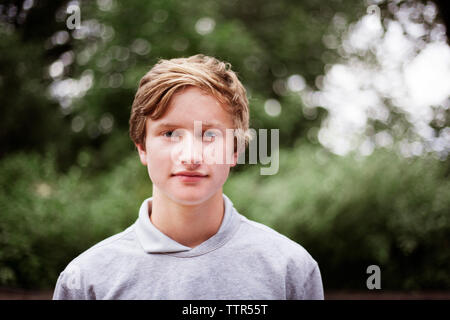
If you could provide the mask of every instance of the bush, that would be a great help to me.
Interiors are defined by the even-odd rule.
[[[226,185],[226,191],[242,214],[272,227],[304,246],[319,263],[325,287],[336,289],[366,289],[366,268],[373,263],[381,267],[382,288],[395,290],[424,289],[450,289],[450,183],[446,169],[446,163],[430,158],[405,159],[387,151],[381,150],[364,159],[335,156],[313,147],[300,146],[296,150],[281,150],[279,174],[271,176],[259,176],[259,168],[254,168],[234,177]]]
[[[141,165],[136,155],[117,165],[114,171],[95,177],[85,175],[79,167],[74,167],[66,174],[58,174],[55,170],[53,154],[45,158],[35,155],[18,154],[4,159],[0,163],[0,209],[1,213],[0,226],[0,285],[15,286],[26,288],[53,287],[59,274],[72,259],[91,246],[107,237],[123,230],[137,219],[137,204],[151,194],[151,186],[145,167]]]

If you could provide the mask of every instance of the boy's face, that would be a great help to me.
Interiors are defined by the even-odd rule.
[[[156,120],[147,119],[145,149],[137,145],[141,163],[147,166],[150,178],[153,184],[154,192],[161,192],[167,197],[180,204],[189,205],[199,204],[207,200],[218,192],[222,193],[222,187],[228,176],[230,167],[235,166],[237,161],[237,155],[233,147],[234,136],[227,134],[226,129],[233,129],[233,122],[231,117],[214,97],[195,87],[188,87],[173,96],[165,113],[160,119]],[[201,175],[201,177],[187,177],[181,172]]]

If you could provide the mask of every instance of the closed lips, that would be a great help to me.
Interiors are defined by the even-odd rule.
[[[201,177],[206,177],[207,175],[199,173],[193,172],[178,172],[180,173],[176,173],[172,175],[179,176],[184,176]]]

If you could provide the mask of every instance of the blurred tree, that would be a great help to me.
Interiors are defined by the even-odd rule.
[[[439,16],[442,20],[446,27],[446,30],[450,30],[450,5],[448,1],[444,0],[433,0],[436,4],[439,10]],[[447,31],[447,43],[448,43],[450,39],[450,35]]]
[[[310,1],[297,2],[288,0],[268,3],[263,1],[231,1],[216,3],[209,1],[132,1],[122,2],[110,0],[88,1],[3,1],[0,7],[0,32],[2,39],[0,65],[1,75],[2,109],[0,142],[2,146],[0,156],[22,149],[42,151],[49,148],[56,149],[60,168],[65,169],[76,162],[95,169],[106,168],[134,148],[127,136],[129,111],[139,80],[159,58],[168,58],[203,53],[230,61],[248,89],[251,106],[251,127],[280,128],[280,143],[291,147],[299,137],[305,137],[308,130],[319,125],[324,112],[308,118],[302,112],[302,102],[293,90],[292,85],[315,87],[315,78],[323,72],[323,66],[333,60],[333,54],[328,52],[322,41],[322,36],[330,20],[337,14],[351,21],[359,15],[364,6],[358,1],[332,1],[325,3]],[[68,3],[80,5],[81,13],[81,29],[69,30],[66,25]],[[270,104],[282,107],[279,116],[269,115]]]
[[[313,92],[321,87],[323,76],[333,63],[347,58],[340,55],[338,37],[332,38],[330,34],[343,34],[365,11],[366,3],[356,0],[319,2],[310,0],[300,2],[287,0],[270,2],[259,0],[214,2],[210,1],[157,1],[145,2],[134,0],[123,2],[115,0],[82,1],[8,0],[0,4],[0,34],[2,38],[0,64],[1,117],[0,122],[0,157],[19,150],[34,150],[43,151],[50,148],[56,149],[59,167],[65,170],[75,163],[95,170],[108,168],[134,148],[127,135],[130,108],[139,80],[158,59],[203,53],[230,61],[249,91],[252,128],[280,128],[280,146],[293,147],[298,139],[317,144],[318,129],[328,113],[327,108],[320,105],[313,109],[307,107],[301,92]],[[69,16],[66,11],[69,4],[79,5],[81,12],[81,29],[67,29],[66,21]],[[424,1],[407,1],[398,5],[389,1],[378,3],[384,17],[393,19],[398,6],[417,6]],[[425,27],[432,28],[437,21],[446,20],[446,3],[436,0],[443,13],[441,18],[424,20],[422,15],[416,16]],[[392,106],[392,119],[397,118],[407,132],[408,123]],[[381,122],[368,125],[372,131],[384,130]]]
[[[58,55],[58,51],[64,50],[63,47],[52,50],[47,47],[48,39],[52,34],[57,26],[54,17],[55,10],[61,5],[62,1],[42,1],[31,10],[28,6],[34,1],[8,1],[0,5],[0,99],[1,112],[0,121],[0,157],[18,150],[36,150],[43,151],[50,142],[54,143],[58,141],[62,144],[61,138],[71,136],[70,127],[59,110],[58,104],[48,97],[45,93],[50,82],[49,78],[46,74],[46,66]]]
[[[450,102],[450,87],[447,80],[450,76],[447,66],[450,62],[450,47],[446,44],[447,36],[436,7],[433,2],[412,1],[371,1],[366,14],[346,29],[332,28],[324,36],[324,40],[329,48],[334,48],[340,56],[339,62],[329,66],[323,77],[319,77],[321,85],[320,90],[313,93],[313,105],[319,104],[329,111],[319,130],[319,139],[322,145],[341,155],[354,150],[363,155],[368,155],[377,147],[389,147],[406,157],[419,156],[428,152],[442,160],[446,159],[450,150],[448,139],[450,131],[450,112],[448,107]]]

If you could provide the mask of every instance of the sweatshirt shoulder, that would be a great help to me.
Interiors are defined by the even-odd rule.
[[[240,214],[241,222],[244,227],[243,229],[246,239],[252,243],[255,247],[260,247],[269,252],[273,252],[275,254],[280,254],[288,258],[293,258],[298,261],[306,262],[310,267],[314,267],[318,264],[305,248],[301,245],[275,230],[261,223],[251,220]]]
[[[241,215],[241,227],[238,241],[240,249],[247,248],[256,260],[265,261],[269,261],[271,265],[281,266],[281,270],[284,270],[286,289],[286,299],[324,299],[323,288],[319,266],[316,261],[303,246],[264,224],[253,221]]]
[[[88,249],[73,259],[60,274],[56,283],[53,298],[55,300],[73,300],[96,299],[96,294],[93,289],[96,285],[106,283],[110,280],[112,275],[120,271],[120,267],[127,263],[129,256],[136,248],[133,224],[125,230],[101,241]]]
[[[121,232],[111,236],[99,242],[83,252],[72,260],[69,264],[66,269],[74,265],[81,266],[88,269],[90,265],[96,265],[108,263],[112,259],[118,256],[122,251],[129,251],[133,247],[135,242],[134,229],[134,224]]]

